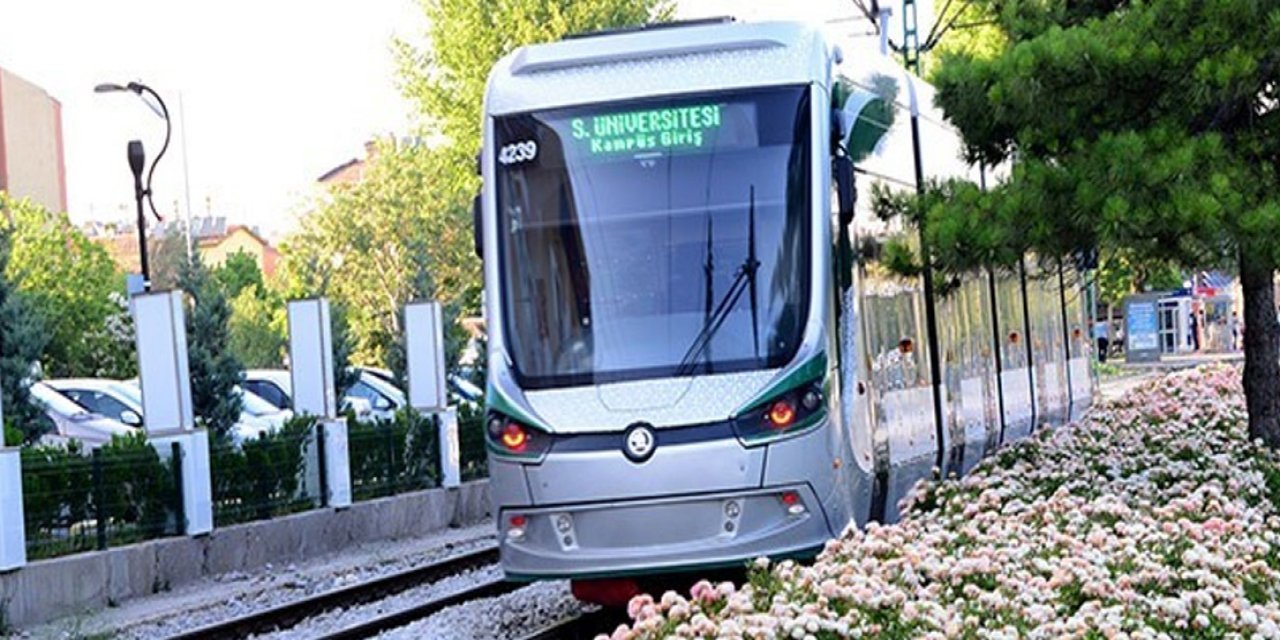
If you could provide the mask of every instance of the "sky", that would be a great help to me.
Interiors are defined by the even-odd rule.
[[[181,128],[185,126],[191,208],[196,216],[210,213],[256,227],[272,238],[287,232],[315,192],[315,180],[327,170],[363,154],[363,143],[376,135],[403,135],[411,131],[413,106],[396,90],[392,37],[424,44],[427,23],[416,0],[220,0],[214,3],[179,0],[0,0],[0,66],[37,84],[62,103],[69,214],[75,222],[132,220],[132,181],[125,155],[127,140],[142,139],[149,160],[160,150],[164,123],[133,94],[95,94],[92,87],[103,82],[143,81],[162,95],[174,117],[173,143],[156,172],[154,190],[157,207],[167,217],[186,214]],[[857,20],[852,0],[683,0],[677,5],[680,19],[730,14],[745,20],[789,19],[829,21],[851,34],[865,34],[871,25]]]

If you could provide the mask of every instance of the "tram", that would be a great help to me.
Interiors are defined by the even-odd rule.
[[[898,518],[898,502],[913,483],[936,472],[961,475],[1002,444],[1028,436],[1037,424],[1063,420],[1089,406],[1093,392],[1084,306],[1071,269],[1028,257],[1022,270],[975,274],[929,297],[921,279],[896,276],[880,264],[879,249],[891,237],[917,237],[904,223],[879,221],[869,207],[871,186],[915,190],[918,180],[958,176],[992,180],[961,160],[961,140],[934,109],[931,88],[875,52],[844,53],[806,24],[706,21],[592,35],[520,48],[496,63],[488,82],[483,111],[482,191],[476,202],[477,251],[483,256],[489,337],[486,432],[492,495],[505,575],[516,580],[571,578],[578,597],[600,600],[629,592],[635,576],[741,566],[753,557],[811,556],[848,526]]]

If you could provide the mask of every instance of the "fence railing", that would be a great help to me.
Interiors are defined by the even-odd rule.
[[[32,559],[52,557],[183,533],[180,469],[181,452],[176,445],[158,451],[140,435],[120,437],[96,449],[88,450],[77,442],[61,445],[42,445],[25,448],[21,453],[27,556]]]
[[[182,448],[176,443],[153,445],[140,432],[91,450],[80,443],[28,446],[20,451],[27,558],[46,558],[185,533],[182,478]],[[208,444],[214,527],[269,518],[325,506],[325,454],[315,419],[299,416],[275,431],[238,443],[216,440]],[[440,486],[442,480],[439,417],[404,411],[393,420],[370,423],[347,421],[348,466],[352,499],[365,500]],[[488,476],[482,407],[461,406],[458,416],[461,479],[472,480]]]
[[[321,503],[321,473],[314,418],[299,417],[291,420],[276,432],[262,433],[256,438],[236,444],[225,441],[211,442],[211,476],[215,527],[268,518],[318,507]]]
[[[348,434],[349,468],[353,499],[357,501],[439,486],[440,481],[438,429],[436,419],[410,410],[398,413],[391,421],[359,422],[353,419],[348,421]]]

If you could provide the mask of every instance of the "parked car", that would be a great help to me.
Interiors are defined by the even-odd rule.
[[[51,380],[47,381],[48,385],[90,411],[98,413],[133,426],[142,426],[144,418],[141,391],[137,380],[124,381],[105,379],[80,378]],[[292,411],[278,409],[267,401],[250,392],[238,387],[242,402],[241,415],[234,428],[234,439],[239,440],[256,437],[263,432],[274,432],[292,417]]]
[[[357,367],[360,373],[359,379],[347,390],[347,395],[362,398],[368,401],[373,411],[373,416],[378,419],[388,420],[393,418],[396,412],[408,406],[407,395],[391,381],[390,372],[385,373],[386,377],[372,372],[371,370]]]
[[[290,372],[286,370],[270,369],[256,369],[246,371],[243,386],[277,408],[292,408],[292,385]],[[339,409],[344,412],[349,410],[354,412],[357,419],[364,421],[377,417],[370,401],[364,397],[348,394],[342,400]]]
[[[459,373],[449,373],[446,378],[447,389],[451,404],[459,404],[464,402],[476,405],[484,402],[484,390]],[[362,372],[396,388],[402,397],[406,395],[398,386],[392,373],[385,369],[369,367],[358,367]]]
[[[43,410],[54,425],[54,431],[46,436],[47,441],[54,442],[62,440],[79,440],[92,448],[108,443],[116,435],[128,435],[135,432],[134,428],[116,420],[88,410],[78,404],[49,385],[42,382],[34,382],[29,388],[29,400]]]

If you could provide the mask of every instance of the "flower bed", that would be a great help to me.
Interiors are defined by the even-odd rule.
[[[1279,456],[1248,440],[1238,369],[1220,367],[1171,374],[1095,411],[1081,424],[1041,431],[1035,438],[1007,447],[962,480],[920,483],[907,498],[902,523],[849,531],[830,543],[812,566],[757,560],[745,585],[698,583],[688,598],[669,591],[657,601],[644,594],[631,601],[632,628],[619,627],[613,638],[718,637],[777,638],[881,637],[886,638],[1280,638],[1280,463]]]

